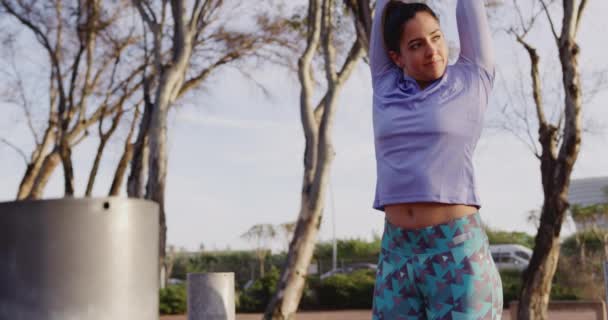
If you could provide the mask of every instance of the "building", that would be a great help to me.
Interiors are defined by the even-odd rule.
[[[573,179],[571,181],[569,195],[569,201],[571,205],[578,204],[576,205],[587,206],[599,204],[608,204],[608,177],[593,177],[595,178]]]
[[[576,205],[583,207],[586,207],[596,205],[608,204],[608,177],[592,177],[594,178],[572,179],[571,181],[568,198],[571,206]],[[596,226],[608,229],[608,219],[603,218],[596,221]],[[579,222],[575,221],[576,229],[580,231],[584,228]]]

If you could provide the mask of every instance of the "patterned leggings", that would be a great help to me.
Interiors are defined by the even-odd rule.
[[[396,320],[445,319],[464,320],[483,319],[500,320],[503,304],[501,279],[489,252],[488,239],[483,227],[478,213],[443,224],[409,231],[395,226],[386,221],[374,292],[373,307],[373,320]]]

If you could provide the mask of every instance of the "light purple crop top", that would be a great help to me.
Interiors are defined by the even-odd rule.
[[[442,78],[421,90],[415,80],[403,73],[389,58],[384,48],[382,32],[382,15],[388,0],[378,0],[370,43],[370,60],[373,88],[373,121],[377,170],[377,182],[373,208],[384,211],[384,206],[390,204],[418,202],[432,202],[481,206],[476,190],[472,157],[483,127],[483,120],[494,78],[494,64],[490,33],[483,0],[458,0],[456,12],[461,52],[456,64],[448,66]]]

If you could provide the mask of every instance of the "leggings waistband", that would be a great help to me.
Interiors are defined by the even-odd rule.
[[[407,229],[396,226],[385,219],[385,225],[382,243],[382,249],[406,255],[421,254],[434,254],[444,252],[462,244],[471,239],[487,240],[479,212],[471,215],[455,219],[442,224],[416,229]]]

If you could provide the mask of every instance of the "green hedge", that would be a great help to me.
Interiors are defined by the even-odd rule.
[[[179,254],[175,255],[171,278],[186,280],[187,273],[225,272],[235,272],[235,285],[240,289],[251,278],[252,274],[259,275],[259,263],[253,252],[245,251],[227,251],[225,252],[204,252],[191,255]],[[279,267],[285,259],[285,254],[276,254],[271,256],[267,256],[265,262],[265,269],[268,270],[274,267]]]
[[[279,272],[277,268],[272,268],[265,276],[257,280],[246,290],[239,293],[237,309],[238,312],[263,312],[266,306],[270,300],[276,289],[279,277]]]
[[[371,270],[360,270],[351,274],[338,274],[322,280],[314,276],[308,277],[299,309],[304,310],[355,309],[371,309],[375,279],[375,272]],[[237,291],[236,302],[237,313],[255,312],[264,312],[264,311],[276,289],[280,273],[277,268],[272,268],[264,277],[257,280],[246,291]],[[160,290],[160,314],[182,314],[186,312],[187,306],[186,289],[184,285],[173,285]],[[504,307],[508,307],[511,301],[517,300],[521,286],[521,272],[512,270],[500,271],[502,283]],[[576,289],[555,283],[552,285],[551,300],[581,300],[581,294]]]
[[[319,282],[317,287],[315,288],[318,296],[318,307],[321,309],[371,309],[375,279],[375,271],[371,270],[360,270],[348,275],[342,274],[335,275]]]
[[[513,232],[494,230],[486,227],[485,230],[491,245],[506,244],[519,244],[532,249],[534,248],[534,237],[524,232]]]
[[[564,240],[561,245],[561,254],[568,256],[579,255],[582,248],[580,244],[584,244],[584,247],[587,254],[598,253],[603,254],[604,247],[601,239],[599,234],[591,231],[587,231],[585,232],[581,232],[571,235]]]
[[[371,309],[375,272],[367,270],[361,270],[348,275],[335,275],[322,281],[317,277],[311,276],[307,280],[299,308],[303,310],[336,309]],[[266,276],[255,281],[253,285],[243,292],[239,292],[238,297],[237,312],[263,312],[275,292],[279,277],[279,270],[273,268]]]
[[[511,301],[518,300],[519,293],[521,288],[521,272],[512,270],[506,270],[500,272],[502,282],[503,294],[503,305],[507,309]]]
[[[503,289],[503,299],[504,307],[507,308],[511,301],[518,300],[520,291],[521,290],[522,276],[521,272],[513,270],[505,270],[500,272]],[[582,297],[576,288],[567,287],[554,282],[552,285],[550,300],[580,300]]]
[[[358,260],[369,257],[377,257],[380,252],[381,237],[376,237],[373,241],[369,242],[365,240],[357,239],[343,239],[337,240],[337,249],[340,254],[340,259],[351,260]],[[316,245],[314,253],[314,259],[331,260],[333,255],[333,242],[321,242]]]
[[[186,287],[183,285],[172,285],[160,290],[159,295],[159,310],[160,314],[164,315],[177,314],[182,314],[186,313],[187,309],[187,298]]]
[[[266,258],[266,276],[258,279],[246,290],[240,290],[251,276],[258,273],[258,264],[253,252],[214,252],[188,256],[177,256],[172,274],[174,278],[185,279],[187,272],[214,272],[231,271],[236,273],[236,304],[238,312],[263,312],[276,289],[281,268],[286,258],[285,253],[270,255]],[[321,281],[318,276],[312,275],[308,277],[299,308],[303,310],[357,308],[370,309],[372,304],[375,275],[373,271],[360,271],[349,275],[336,275]],[[349,263],[364,261],[376,261],[380,245],[380,238],[376,237],[375,241],[367,242],[355,239],[338,241],[341,262]],[[551,300],[578,300],[584,297],[581,293],[585,286],[566,281],[571,278],[574,267],[562,266],[558,268],[552,287]],[[184,286],[172,286],[161,291],[161,314],[185,313],[186,305],[186,295]],[[518,297],[521,286],[521,273],[516,271],[501,271],[505,307]],[[533,247],[533,237],[521,232],[505,232],[488,230],[488,236],[491,244],[504,243],[519,243],[529,247]],[[331,266],[332,247],[330,242],[316,244],[313,263],[322,262],[320,268]],[[599,241],[591,235],[584,234],[582,237],[589,252],[601,251]],[[564,256],[575,255],[578,249],[575,237],[571,237],[563,243]]]

